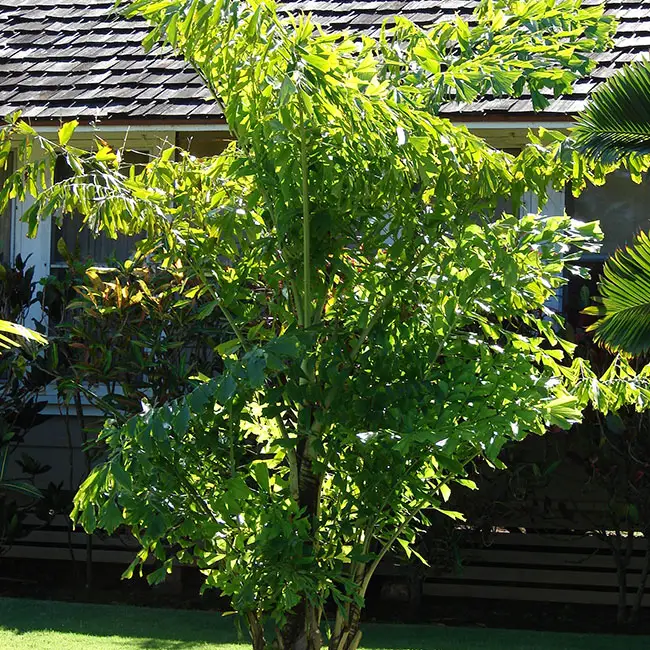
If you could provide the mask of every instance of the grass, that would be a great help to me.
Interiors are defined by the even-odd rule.
[[[233,620],[215,613],[203,612],[11,599],[0,598],[0,650],[243,650],[247,648],[246,639],[238,639]],[[650,645],[649,637],[603,636],[578,635],[506,630],[467,629],[427,626],[386,625],[365,625],[363,647],[368,650],[646,650]]]

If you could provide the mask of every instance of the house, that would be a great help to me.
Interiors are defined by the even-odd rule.
[[[185,146],[199,155],[218,151],[229,134],[220,108],[193,69],[158,46],[146,55],[140,44],[148,29],[143,21],[123,19],[114,13],[112,0],[23,0],[19,3],[0,0],[0,114],[5,115],[17,110],[43,133],[55,132],[63,120],[78,119],[81,123],[74,136],[80,145],[87,144],[95,132],[114,144],[121,144],[127,136],[130,147],[147,152],[164,140]],[[521,145],[527,129],[539,127],[566,128],[585,103],[590,93],[619,67],[643,56],[650,44],[650,2],[646,0],[607,1],[607,11],[618,18],[620,25],[614,49],[597,56],[598,66],[590,77],[577,82],[573,95],[554,99],[543,113],[534,112],[529,99],[485,99],[468,106],[448,104],[445,114],[489,139],[497,147],[515,149]],[[283,4],[288,11],[309,11],[324,25],[336,29],[347,28],[367,34],[376,34],[382,23],[398,13],[423,26],[460,14],[467,16],[476,5],[476,0],[382,0],[360,1],[310,0],[306,2],[293,1]],[[606,253],[627,240],[645,219],[643,212],[647,191],[621,176],[612,178],[605,188],[589,190],[576,201],[554,192],[548,211],[562,211],[566,205],[575,216],[587,219],[601,218],[606,235]],[[36,238],[29,239],[20,218],[26,206],[18,204],[0,218],[0,256],[9,260],[19,253],[35,265],[35,280],[45,276],[62,263],[52,242],[63,235],[66,240],[77,237],[76,225],[68,223],[61,232],[49,222],[42,223]],[[108,240],[96,241],[86,235],[81,242],[83,252],[101,258],[110,248]],[[537,207],[531,196],[531,210]]]
[[[79,119],[74,142],[87,146],[96,132],[116,146],[128,139],[129,147],[147,153],[164,141],[187,147],[198,156],[218,152],[229,135],[219,104],[211,98],[197,74],[183,62],[159,46],[146,55],[140,44],[148,29],[138,20],[128,21],[112,13],[112,0],[0,0],[0,111],[4,116],[17,110],[43,133],[55,133],[63,120]],[[620,26],[614,50],[598,55],[598,66],[590,77],[578,82],[573,95],[554,99],[543,113],[534,113],[529,99],[486,99],[468,106],[448,104],[443,111],[450,119],[462,123],[500,148],[517,149],[524,141],[528,129],[541,126],[566,130],[593,90],[621,66],[645,55],[650,45],[650,0],[606,1],[607,11],[619,18]],[[383,21],[398,13],[423,26],[460,14],[467,15],[478,2],[474,0],[373,0],[363,1],[313,0],[288,2],[283,5],[289,11],[310,11],[321,24],[337,29],[347,28],[371,35],[376,33]],[[604,255],[631,238],[637,229],[650,224],[645,207],[650,204],[650,186],[633,184],[623,173],[613,176],[604,187],[588,189],[578,200],[563,192],[552,192],[548,212],[565,211],[585,220],[601,219],[606,236]],[[36,266],[35,279],[44,278],[61,266],[55,243],[59,237],[76,239],[78,235],[72,221],[61,229],[46,220],[33,239],[28,238],[21,217],[27,206],[18,203],[0,217],[0,252],[5,260],[20,254]],[[60,417],[42,426],[31,450],[53,466],[67,467],[68,440]],[[557,308],[565,310],[573,327],[579,328],[584,286],[573,283],[558,300]],[[83,252],[101,262],[115,242],[83,236],[79,241]],[[595,268],[603,262],[603,255],[584,260]],[[51,414],[59,413],[54,395],[48,409]],[[537,208],[535,196],[528,199],[531,211]],[[71,482],[77,481],[81,463]]]

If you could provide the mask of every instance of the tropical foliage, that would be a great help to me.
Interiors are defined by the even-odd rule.
[[[573,458],[581,460],[586,471],[585,489],[606,494],[606,501],[593,526],[596,533],[610,550],[617,570],[618,590],[617,621],[620,626],[638,622],[650,569],[650,477],[647,460],[650,454],[650,424],[647,413],[650,403],[650,366],[628,361],[620,356],[604,364],[592,361],[592,368],[580,370],[577,380],[578,394],[588,405],[583,422],[577,426],[568,449]],[[642,534],[646,553],[639,573],[633,573],[634,564],[632,560],[635,542],[639,542]]]
[[[624,163],[630,170],[633,180],[640,182],[645,178],[642,174],[648,166],[647,156],[650,152],[650,63],[644,61],[628,66],[612,77],[594,93],[589,104],[578,120],[577,127],[571,132],[578,151],[591,158],[606,164]],[[650,238],[642,232],[632,245],[618,252],[607,262],[599,284],[600,298],[597,305],[587,308],[586,313],[601,317],[590,327],[596,340],[612,350],[637,355],[650,351]]]
[[[212,376],[221,371],[223,365],[214,348],[229,338],[227,322],[210,317],[209,299],[186,300],[187,282],[183,267],[161,268],[154,259],[141,253],[125,262],[115,261],[112,266],[97,267],[88,262],[82,262],[66,251],[67,269],[43,280],[42,303],[52,331],[45,367],[55,383],[62,405],[77,410],[81,399],[115,418],[124,419],[141,411],[143,401],[161,404],[187,393],[193,387],[190,378],[201,374]]]
[[[26,216],[35,230],[41,217],[79,211],[89,227],[110,233],[145,231],[137,253],[175,277],[177,295],[168,310],[197,306],[205,325],[228,324],[228,340],[211,344],[220,365],[190,379],[192,389],[171,400],[152,394],[135,417],[109,419],[101,435],[110,453],[81,486],[73,515],[88,530],[128,525],[143,547],[127,576],[152,556],[159,563],[148,579],[161,581],[178,560],[199,565],[207,587],[219,588],[248,623],[254,647],[320,648],[326,603],[334,602],[337,615],[327,637],[332,650],[356,650],[360,640],[360,611],[373,572],[391,548],[414,554],[413,540],[432,510],[445,511],[452,489],[471,486],[465,467],[479,456],[496,465],[504,442],[543,433],[550,424],[567,427],[579,418],[579,399],[570,393],[576,374],[564,361],[573,346],[557,337],[553,313],[545,306],[583,250],[596,250],[597,225],[577,223],[565,216],[518,215],[525,192],[535,192],[543,201],[550,184],[560,187],[570,178],[577,189],[601,173],[566,148],[562,134],[536,135],[517,157],[498,150],[438,114],[448,100],[471,101],[486,93],[514,97],[528,91],[539,108],[548,101],[543,91],[563,92],[593,65],[587,55],[608,45],[614,25],[599,7],[582,8],[574,1],[481,2],[471,26],[460,19],[424,31],[402,18],[375,39],[325,33],[306,16],[280,17],[270,1],[137,0],[127,11],[144,15],[154,26],[146,45],[164,39],[197,68],[222,105],[235,141],[218,157],[201,159],[169,146],[143,168],[123,169],[122,154],[98,139],[94,152],[71,146],[75,122],[61,127],[58,142],[47,141],[16,116],[2,137],[19,141],[26,161],[38,146],[44,155],[9,178],[0,198],[36,196]],[[53,185],[48,183],[56,158],[64,154],[75,176]],[[494,216],[499,197],[511,197],[515,214]],[[110,302],[89,292],[94,309],[114,309]],[[125,299],[124,287],[112,281],[110,300]]]
[[[46,343],[45,337],[39,333],[29,329],[19,324],[4,320],[0,320],[0,349],[7,349],[11,347],[15,347],[21,345],[21,339],[36,342],[42,344]]]
[[[30,307],[35,301],[34,292],[33,269],[18,255],[13,266],[0,266],[0,316],[7,320],[0,321],[0,332],[4,331],[7,335],[5,339],[0,338],[0,543],[5,548],[24,532],[23,522],[28,510],[41,495],[34,485],[35,476],[45,473],[49,468],[42,465],[24,451],[25,438],[30,428],[42,422],[43,418],[40,413],[45,403],[38,401],[38,393],[43,384],[39,373],[34,369],[34,361],[40,347],[33,344],[43,342],[44,338],[39,334],[21,326],[14,325],[14,321],[24,321]]]
[[[635,240],[633,245],[617,251],[606,263],[598,287],[600,295],[597,299],[597,304],[586,308],[585,313],[601,317],[588,328],[594,332],[595,340],[612,349],[635,355],[642,355],[650,350],[650,238],[642,231]]]
[[[615,163],[627,159],[650,154],[650,62],[640,61],[624,67],[593,93],[587,106],[578,118],[576,127],[572,132],[572,136],[581,152],[590,157],[600,159],[607,163]]]

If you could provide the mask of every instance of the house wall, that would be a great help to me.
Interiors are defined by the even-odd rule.
[[[65,408],[59,404],[55,386],[49,385],[41,397],[47,404],[42,412],[49,420],[30,431],[19,452],[28,454],[40,462],[51,466],[51,470],[37,478],[37,486],[44,489],[51,482],[68,490],[74,490],[87,471],[80,426],[73,406],[66,417]],[[115,148],[125,147],[133,150],[151,153],[174,144],[187,149],[196,156],[214,155],[224,149],[228,141],[228,133],[225,129],[188,131],[170,128],[149,130],[123,129],[97,131],[104,141]],[[20,220],[33,201],[28,200],[23,203],[11,203],[11,254],[13,260],[19,253],[24,259],[29,257],[29,264],[35,267],[34,279],[36,283],[53,271],[51,256],[53,223],[51,219],[42,220],[35,238],[28,237],[27,225]],[[92,150],[94,146],[95,131],[79,128],[70,143],[77,147]],[[82,404],[87,426],[96,427],[101,423],[101,413],[82,396]],[[35,303],[30,310],[26,319],[26,325],[44,321],[41,306]],[[31,160],[36,160],[44,155],[42,148],[34,147]],[[8,466],[8,476],[18,475],[19,468],[14,464]],[[55,129],[44,129],[46,136],[56,139]],[[16,156],[20,149],[17,145]]]
[[[63,482],[68,489],[73,489],[85,471],[85,462],[81,447],[81,439],[78,422],[73,411],[66,420],[61,411],[54,387],[49,387],[43,397],[49,402],[44,412],[51,417],[46,423],[36,428],[29,434],[25,451],[39,460],[52,466],[52,470],[39,479],[46,482]],[[211,155],[224,149],[229,139],[229,133],[223,128],[215,131],[205,130],[190,131],[170,128],[165,130],[112,130],[101,134],[103,139],[115,147],[127,146],[127,148],[150,152],[174,143],[189,150],[197,156]],[[26,225],[19,220],[28,205],[19,205],[14,208],[14,254],[31,255],[30,262],[36,266],[36,280],[49,275],[51,268],[50,252],[51,248],[52,225],[49,219],[41,224],[35,239],[27,238]],[[517,149],[524,145],[528,129],[523,127],[477,128],[472,130],[496,147],[507,149]],[[537,197],[530,195],[526,198],[526,208],[533,213],[540,209],[547,214],[562,214],[565,210],[565,192],[550,189],[548,202],[543,206],[538,205]],[[73,144],[85,148],[92,148],[94,132],[82,131],[75,134]],[[85,417],[98,419],[101,414],[84,400]],[[562,305],[562,296],[560,292],[549,306],[560,312]],[[29,317],[38,318],[42,315],[36,305]]]
[[[97,417],[86,418],[85,423],[88,430],[83,436],[80,423],[72,407],[69,416],[52,415],[46,421],[30,430],[19,450],[19,454],[26,453],[42,464],[51,466],[50,470],[36,478],[36,486],[43,490],[47,489],[49,483],[53,483],[65,490],[75,490],[87,473],[86,457],[83,450],[85,440],[92,439],[101,425],[102,419]],[[13,471],[10,465],[9,474]],[[65,413],[65,408],[60,409]]]
[[[514,503],[511,514],[497,516],[492,523],[489,544],[467,544],[457,550],[465,566],[460,570],[432,571],[423,576],[423,593],[447,598],[452,596],[606,604],[615,604],[617,597],[614,564],[604,541],[584,533],[605,516],[607,495],[590,490],[586,493],[584,470],[566,463],[558,467],[549,483],[528,492]],[[37,479],[37,485],[45,490],[50,482],[72,492],[87,473],[88,461],[83,449],[84,439],[74,408],[67,415],[57,403],[55,392],[50,388],[45,397],[50,401],[44,412],[51,416],[48,420],[30,431],[21,450],[52,468]],[[105,139],[114,146],[121,146],[126,138],[128,148],[150,151],[173,142],[200,157],[223,150],[229,140],[226,132],[170,130],[162,132],[111,132]],[[71,547],[80,560],[84,555],[87,541],[80,531],[69,536],[67,519],[62,514],[49,527],[40,531],[38,522],[32,534],[9,550],[7,557],[68,559]],[[34,240],[27,239],[24,225],[19,220],[27,206],[16,206],[14,217],[14,253],[31,254],[39,279],[49,274],[51,267],[50,253],[51,223],[43,222]],[[127,534],[120,538],[96,539],[95,562],[115,562],[124,567],[134,554],[133,542]],[[527,128],[475,129],[495,147],[516,150],[525,143]],[[547,214],[564,214],[566,205],[565,191],[550,190],[547,204],[540,207],[536,196],[526,196],[526,209],[534,213],[539,209]],[[380,570],[380,580],[403,579],[405,569],[395,569],[387,561]],[[101,414],[83,402],[86,424],[96,430],[101,424]],[[635,546],[632,561],[635,572],[642,561],[641,540]],[[85,147],[92,146],[92,134],[78,135],[73,143]],[[561,312],[563,298],[560,292],[550,306]],[[531,446],[531,461],[537,460],[535,440]]]
[[[49,386],[42,397],[49,403],[43,413],[49,416],[49,420],[29,433],[25,451],[39,460],[52,466],[52,470],[39,479],[45,482],[63,482],[68,489],[74,488],[84,471],[84,456],[81,450],[81,440],[78,423],[73,408],[66,421],[58,403],[55,386]],[[171,144],[187,149],[196,156],[214,155],[224,149],[230,138],[229,131],[221,127],[215,130],[159,129],[115,129],[98,131],[104,141],[116,148],[125,146],[130,149],[152,153]],[[31,203],[27,202],[13,206],[13,255],[30,256],[30,264],[34,265],[36,282],[49,275],[52,269],[51,251],[52,225],[50,218],[41,223],[35,238],[27,237],[27,226],[20,219]],[[526,141],[527,128],[471,129],[496,147],[507,149],[519,149]],[[541,209],[548,214],[563,214],[565,199],[564,192],[550,189],[548,203]],[[81,148],[93,149],[96,132],[79,128],[70,143]],[[33,305],[26,324],[42,320],[42,312],[39,305]],[[85,415],[89,418],[99,418],[102,414],[82,398]],[[537,198],[531,194],[526,199],[526,209],[535,213],[539,208]],[[559,311],[561,307],[562,297],[560,292],[550,306]],[[55,128],[45,132],[49,137],[56,138]],[[33,153],[34,159],[44,154],[36,148]]]

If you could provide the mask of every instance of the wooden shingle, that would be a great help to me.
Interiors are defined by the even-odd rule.
[[[184,120],[223,121],[222,110],[216,100],[205,101],[210,96],[198,75],[184,62],[158,46],[147,55],[139,44],[148,30],[143,20],[127,20],[113,12],[114,0],[0,0],[0,111],[5,115],[19,108],[34,121],[56,121],[73,117],[131,122],[152,120],[177,124]],[[291,0],[282,4],[282,11],[309,12],[326,28],[352,30],[360,34],[376,35],[386,20],[400,14],[424,27],[457,15],[469,17],[478,0]],[[613,51],[594,56],[599,65],[590,78],[579,81],[570,97],[553,98],[544,116],[568,118],[582,108],[592,91],[625,63],[647,56],[650,45],[650,0],[618,0],[606,2],[607,10],[621,22]],[[472,105],[449,103],[443,110],[449,116],[512,116],[515,120],[534,112],[528,98],[510,99],[488,97]],[[599,0],[586,0],[585,5],[599,4]]]

